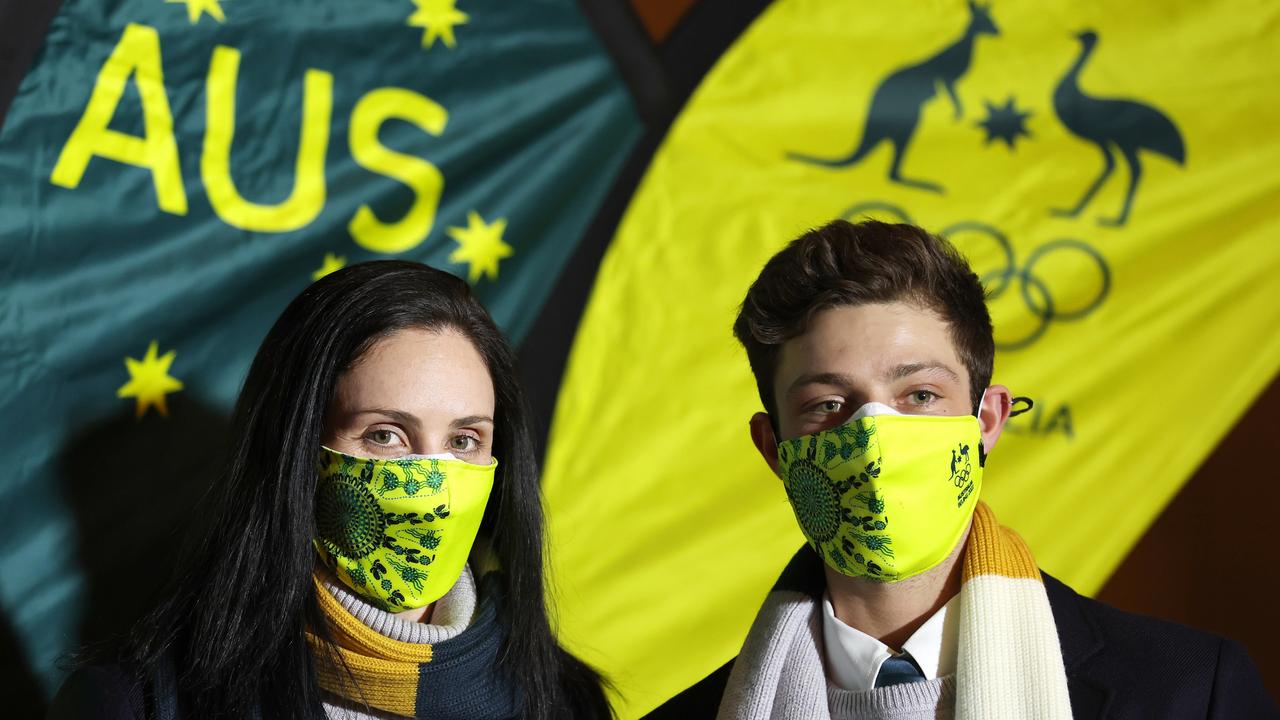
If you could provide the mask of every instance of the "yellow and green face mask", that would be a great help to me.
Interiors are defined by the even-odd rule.
[[[424,607],[443,596],[459,579],[477,534],[494,481],[497,459],[487,466],[475,465],[447,456],[412,457],[390,460],[359,458],[322,447],[316,501],[317,536],[312,541],[322,560],[347,586],[388,613]]]
[[[968,526],[980,493],[983,464],[980,427],[975,416],[935,416],[903,415],[875,402],[862,408],[844,425],[779,443],[779,473],[803,534],[828,565],[846,575],[894,583],[923,573],[939,565],[957,545]]]

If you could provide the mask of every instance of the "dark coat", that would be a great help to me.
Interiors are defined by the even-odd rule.
[[[1270,720],[1280,718],[1280,711],[1263,685],[1259,672],[1239,643],[1189,627],[1125,612],[1081,595],[1045,573],[1044,582],[1059,635],[1074,718],[1078,720],[1158,720]],[[714,718],[732,666],[733,660],[645,717],[650,720]]]
[[[1264,686],[1260,674],[1244,649],[1237,642],[1178,624],[1125,612],[1083,596],[1045,573],[1044,580],[1061,643],[1074,717],[1080,720],[1098,718],[1223,719],[1280,719],[1280,712]]]
[[[522,693],[498,668],[505,631],[497,615],[502,596],[496,573],[490,573],[480,580],[480,603],[470,626],[454,638],[434,644],[432,661],[419,667],[418,716],[441,720],[473,720],[477,718],[517,720]],[[80,668],[69,677],[52,703],[48,717],[52,720],[177,720],[191,715],[189,704],[175,681],[177,664],[171,653],[143,678],[119,665],[93,665]]]
[[[49,711],[48,720],[82,720],[90,717],[96,720],[143,720],[148,717],[157,720],[175,720],[177,707],[175,690],[165,685],[172,680],[167,676],[154,678],[145,685],[118,665],[94,665],[74,671],[63,684]],[[158,697],[162,706],[155,705]]]
[[[416,716],[433,720],[517,720],[522,715],[524,688],[500,663],[508,631],[499,613],[505,600],[499,570],[484,574],[479,580],[479,604],[470,625],[456,637],[434,644],[431,662],[420,665]],[[50,707],[49,720],[181,720],[192,716],[191,702],[175,681],[178,664],[170,654],[149,673],[131,673],[120,665],[92,665],[79,668],[69,676]],[[561,649],[560,683],[564,706],[555,708],[555,718],[601,720],[611,716],[599,676]],[[247,720],[258,718],[263,714],[255,709]]]

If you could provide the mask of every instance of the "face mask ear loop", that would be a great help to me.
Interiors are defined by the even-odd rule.
[[[987,457],[983,443],[979,438],[978,449],[979,466],[985,469],[985,462]],[[974,416],[979,418],[983,404],[985,401],[986,390],[985,388],[975,411]]]
[[[1014,417],[1026,413],[1034,407],[1034,402],[1031,398],[1024,396],[1018,396],[1011,399],[1011,406],[1020,403],[1024,403],[1025,407],[1010,411],[1009,417]],[[979,466],[985,468],[986,453],[981,440],[979,443]],[[981,408],[981,401],[979,404],[979,413]],[[984,392],[984,400],[985,398],[985,390]]]
[[[1018,409],[1011,409],[1010,413],[1010,417],[1015,417],[1031,410],[1034,406],[1034,402],[1031,398],[1023,396],[1013,397],[1011,401],[1011,405],[1016,405],[1019,403],[1025,403],[1025,407]]]

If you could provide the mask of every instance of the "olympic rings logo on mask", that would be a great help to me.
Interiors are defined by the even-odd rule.
[[[1012,340],[996,340],[998,350],[1013,351],[1028,347],[1043,336],[1052,322],[1069,322],[1081,319],[1093,313],[1105,300],[1111,290],[1111,271],[1105,259],[1098,250],[1081,240],[1070,238],[1055,239],[1035,247],[1020,267],[1011,242],[1005,234],[990,224],[974,221],[961,221],[948,226],[937,234],[955,243],[954,236],[970,234],[983,237],[996,244],[1004,266],[979,276],[987,292],[988,301],[995,300],[1016,284],[1022,300],[1037,320],[1031,330]],[[1064,252],[1078,253],[1096,266],[1100,281],[1096,290],[1081,306],[1068,309],[1055,300],[1045,279],[1036,273],[1036,265],[1052,254]],[[888,202],[870,201],[852,205],[840,217],[852,221],[876,213],[892,215],[904,223],[916,224],[901,207]]]

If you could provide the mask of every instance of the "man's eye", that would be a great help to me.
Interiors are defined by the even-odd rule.
[[[917,404],[927,404],[937,398],[936,393],[926,390],[919,390],[912,393],[911,396],[912,401]]]
[[[828,400],[821,403],[819,406],[820,411],[828,413],[834,413],[838,412],[842,409],[843,405],[842,401],[832,400]]]
[[[475,449],[478,445],[478,440],[472,436],[466,435],[461,435],[453,438],[450,442],[450,449],[457,450],[463,452],[469,452]]]

